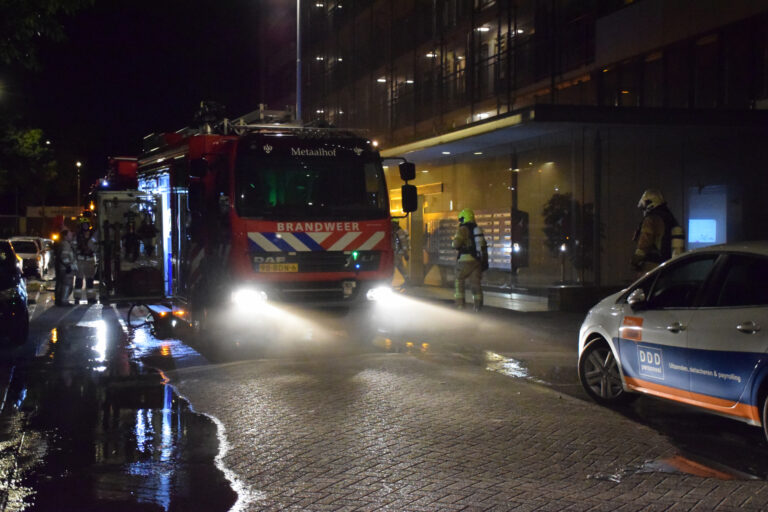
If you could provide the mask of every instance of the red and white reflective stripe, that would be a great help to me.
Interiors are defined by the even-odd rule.
[[[377,244],[383,240],[385,233],[381,231],[377,231],[373,235],[356,249],[361,250],[370,250],[376,247]]]
[[[248,239],[257,247],[256,251],[275,252],[295,251],[300,252],[325,251],[342,251],[384,249],[382,243],[387,235],[385,231],[362,231],[347,232],[336,231],[332,232],[293,233],[289,232],[248,232]]]
[[[343,235],[338,241],[331,246],[326,248],[326,250],[331,251],[342,251],[350,247],[350,245],[362,234],[359,232],[348,232]]]

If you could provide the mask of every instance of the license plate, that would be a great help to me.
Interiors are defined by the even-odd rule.
[[[258,265],[258,272],[298,272],[298,263],[262,263]]]

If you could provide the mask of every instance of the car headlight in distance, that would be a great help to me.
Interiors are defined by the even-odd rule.
[[[266,292],[250,288],[241,288],[232,292],[231,299],[233,305],[239,309],[249,309],[257,307],[267,301],[268,299]]]
[[[371,301],[380,302],[391,298],[394,294],[391,287],[387,286],[380,286],[369,289],[366,294],[366,298]]]

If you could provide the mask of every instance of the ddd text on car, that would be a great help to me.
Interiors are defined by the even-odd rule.
[[[750,242],[741,244],[721,245],[695,250],[669,261],[645,275],[626,289],[604,299],[591,309],[580,328],[578,372],[581,383],[589,396],[602,405],[613,405],[627,402],[641,394],[663,398],[696,407],[706,411],[761,427],[768,439],[768,242]]]

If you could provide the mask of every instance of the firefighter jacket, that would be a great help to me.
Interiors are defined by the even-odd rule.
[[[460,224],[452,241],[452,247],[458,251],[457,261],[470,261],[475,260],[480,261],[483,265],[483,269],[487,268],[487,244],[482,229],[474,223]]]
[[[673,248],[682,247],[682,241],[683,235],[682,230],[666,204],[662,204],[646,213],[634,237],[637,243],[636,249],[631,262],[637,267],[647,263],[658,265],[676,255],[678,251],[673,252]]]
[[[398,225],[393,225],[393,249],[396,255],[402,256],[406,259],[408,259],[409,253],[409,236],[407,232]]]
[[[93,228],[86,230],[78,230],[76,237],[76,253],[78,259],[93,259],[95,255],[96,247],[97,249],[96,232]]]
[[[68,274],[74,272],[77,267],[75,253],[72,243],[66,239],[59,242],[55,253],[56,257],[56,274]]]

